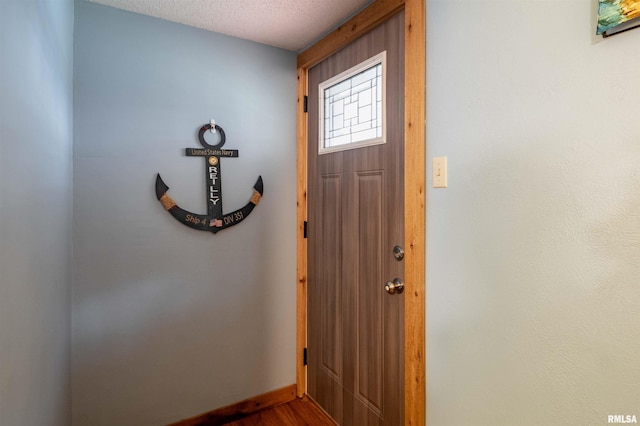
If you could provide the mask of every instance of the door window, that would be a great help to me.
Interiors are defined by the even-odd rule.
[[[385,51],[325,81],[319,85],[319,143],[319,150],[320,154],[385,143],[385,95],[386,50]]]

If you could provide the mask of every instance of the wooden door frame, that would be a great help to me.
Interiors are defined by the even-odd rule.
[[[304,236],[304,223],[307,217],[307,117],[304,111],[304,98],[307,94],[308,69],[312,67],[401,10],[405,10],[405,53],[404,126],[405,142],[404,152],[405,278],[405,313],[404,326],[405,340],[404,405],[405,425],[426,425],[425,294],[425,130],[426,40],[425,23],[426,17],[425,0],[378,0],[314,45],[299,54],[297,61],[298,72],[297,105],[297,265],[296,374],[297,394],[300,398],[306,393],[307,385],[306,367],[304,363],[304,352],[307,342],[307,242]]]

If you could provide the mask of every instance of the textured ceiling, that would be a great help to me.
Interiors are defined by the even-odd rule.
[[[94,2],[179,23],[299,52],[342,23],[349,17],[374,1],[372,0],[87,0]]]

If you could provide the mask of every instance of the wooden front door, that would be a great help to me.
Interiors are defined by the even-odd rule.
[[[404,261],[394,254],[394,247],[404,244],[404,110],[404,13],[401,12],[310,69],[308,73],[308,287],[308,394],[341,425],[378,425],[395,426],[403,424],[404,397],[404,294],[385,287],[385,283],[404,278]],[[386,56],[385,66],[380,67],[385,84],[367,94],[359,91],[366,77],[356,78],[351,84],[353,92],[335,91],[344,101],[334,102],[323,83],[372,58]],[[377,136],[363,124],[373,113],[369,108],[376,108],[377,116],[384,115],[382,129]],[[373,136],[370,141],[345,145],[345,128],[352,132],[364,131]],[[382,92],[386,107],[375,107]],[[356,112],[364,112],[365,118],[355,116]]]

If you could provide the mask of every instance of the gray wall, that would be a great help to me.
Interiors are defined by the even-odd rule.
[[[640,137],[638,114],[640,110],[640,29],[603,40],[595,35],[595,1],[569,0],[551,2],[531,0],[508,1],[438,0],[428,1],[427,66],[428,165],[434,156],[448,156],[449,188],[428,190],[427,324],[428,418],[429,425],[605,425],[609,414],[640,414]]]
[[[73,425],[159,425],[185,418],[295,383],[295,151],[296,59],[295,53],[82,1],[76,3],[75,64],[74,234],[75,260],[73,299]],[[169,215],[155,198],[154,183],[158,171],[170,188],[169,194],[183,209],[205,213],[204,160],[184,156],[184,147],[197,147],[196,130],[213,117],[227,133],[226,148],[239,150],[239,158],[222,160],[224,209],[228,212],[247,204],[257,175],[262,175],[265,185],[263,200],[245,221],[216,235],[187,228]]]
[[[0,423],[4,426],[69,425],[69,394],[70,313],[69,294],[71,278],[72,137],[73,1],[0,0]]]

